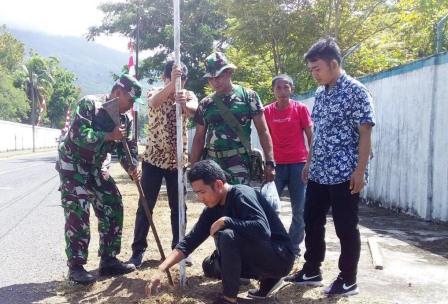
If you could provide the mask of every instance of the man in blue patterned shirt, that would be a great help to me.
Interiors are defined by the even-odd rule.
[[[367,168],[371,147],[371,129],[375,125],[372,98],[365,86],[345,73],[341,65],[341,55],[339,47],[332,38],[318,40],[305,55],[305,60],[313,77],[320,85],[315,94],[315,102],[312,113],[314,128],[312,144],[306,165],[303,170],[302,177],[307,186],[304,216],[305,224],[305,263],[303,269],[284,280],[301,285],[322,286],[322,277],[320,268],[325,256],[325,232],[326,214],[331,206],[336,233],[340,241],[341,249],[339,260],[340,273],[336,279],[325,291],[328,295],[353,295],[359,292],[356,280],[361,242],[358,227],[358,210],[359,194],[367,180]]]

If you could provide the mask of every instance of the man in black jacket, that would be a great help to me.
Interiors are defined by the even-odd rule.
[[[281,284],[281,278],[291,270],[294,260],[291,241],[285,229],[278,216],[263,196],[257,191],[246,185],[230,185],[223,170],[213,160],[205,160],[196,163],[188,173],[188,178],[194,191],[198,196],[200,201],[206,206],[192,230],[177,244],[175,248],[167,258],[158,268],[160,272],[150,282],[146,290],[149,296],[161,286],[161,277],[165,271],[192,253],[210,235],[215,239],[216,249],[214,254],[204,260],[203,267],[206,275],[222,279],[223,289],[223,296],[217,299],[214,303],[219,304],[237,303],[237,297],[241,277],[259,279],[261,288],[249,292],[249,296],[255,298],[265,298]]]

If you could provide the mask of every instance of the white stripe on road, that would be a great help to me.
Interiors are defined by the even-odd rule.
[[[15,170],[1,171],[0,174],[1,175],[9,173],[18,171],[27,169],[33,167],[38,166],[43,164],[40,163],[38,164],[30,165],[25,167],[19,168],[13,169]]]

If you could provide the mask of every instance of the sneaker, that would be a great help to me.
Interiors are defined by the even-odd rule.
[[[350,283],[346,281],[340,276],[338,276],[335,281],[324,290],[324,293],[330,296],[333,295],[346,296],[355,295],[359,293],[359,290],[356,282],[352,283]]]
[[[298,285],[307,286],[322,286],[322,276],[320,272],[320,271],[313,273],[308,273],[308,274],[302,269],[296,273],[286,277],[284,279],[285,282],[293,283]]]
[[[89,285],[96,281],[95,277],[86,271],[82,265],[76,265],[74,266],[70,266],[69,269],[69,280],[76,283],[83,285]]]
[[[126,274],[136,270],[136,268],[134,264],[121,262],[117,258],[113,257],[102,257],[100,262],[99,273],[102,276],[112,276]]]
[[[268,279],[260,280],[260,285],[259,289],[252,289],[248,291],[248,295],[247,296],[254,299],[265,299],[269,297],[281,286],[283,282],[281,278],[279,279]]]
[[[137,268],[141,267],[143,258],[144,252],[140,252],[136,253],[133,253],[130,259],[129,259],[127,263],[132,264]]]

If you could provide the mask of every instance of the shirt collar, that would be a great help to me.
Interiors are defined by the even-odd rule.
[[[330,88],[327,86],[325,86],[325,92],[330,93],[331,93],[341,88],[343,84],[347,78],[346,72],[344,71],[342,71],[341,74],[337,80],[334,86]]]

